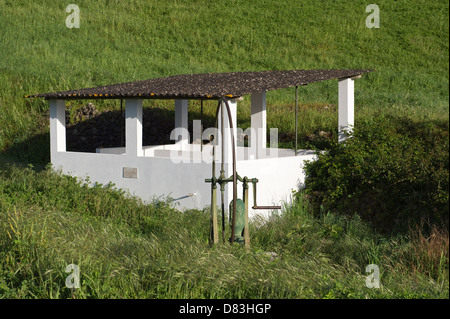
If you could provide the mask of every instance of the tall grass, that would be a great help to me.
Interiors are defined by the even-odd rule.
[[[305,201],[290,205],[263,224],[254,219],[250,226],[252,246],[250,252],[238,245],[221,245],[210,247],[208,243],[209,212],[196,210],[181,212],[173,208],[169,201],[144,203],[110,187],[83,187],[81,182],[58,174],[49,169],[37,173],[31,168],[22,169],[7,165],[2,168],[0,176],[0,295],[4,298],[406,298],[448,298],[448,235],[446,246],[422,237],[383,237],[377,234],[366,224],[356,217],[351,219],[325,212],[320,218],[313,217]],[[365,284],[365,266],[375,262],[381,270],[381,289],[368,289]],[[81,279],[80,288],[73,291],[65,286],[67,275],[64,268],[71,263],[78,265]],[[434,255],[431,259],[427,257],[432,246]],[[441,254],[437,269],[435,257]]]

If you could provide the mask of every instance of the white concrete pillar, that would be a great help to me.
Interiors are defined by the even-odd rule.
[[[255,153],[258,159],[262,155],[266,148],[267,138],[267,132],[266,109],[266,92],[260,92],[252,94],[251,99],[251,123],[252,133],[256,134],[256,145],[250,145],[254,150],[254,155]]]
[[[65,100],[57,100],[53,99],[49,101],[50,113],[50,152],[52,164],[56,157],[57,152],[66,152],[66,132],[65,109]]]
[[[188,123],[188,100],[175,100],[175,143],[182,145],[189,144]]]
[[[220,154],[222,148],[221,146],[222,140],[224,144],[224,159],[225,163],[232,163],[233,159],[232,148],[232,139],[230,129],[230,124],[226,107],[227,106],[222,102],[222,108],[219,112],[218,122],[219,136],[219,144],[217,150]],[[237,155],[237,104],[236,100],[229,100],[228,103],[230,110],[233,125],[234,143],[236,151],[236,157]],[[221,127],[221,117],[223,113],[225,119],[223,120],[224,126],[224,136],[220,136],[220,132],[222,132]],[[218,157],[219,161],[220,161],[222,157]]]
[[[345,141],[351,135],[352,129],[354,125],[354,79],[350,78],[339,80],[338,99],[338,126],[339,132],[338,141],[341,142]]]
[[[139,156],[143,156],[142,139],[143,132],[142,127],[142,100],[138,99],[126,99],[125,102],[125,139],[126,155],[134,157]]]

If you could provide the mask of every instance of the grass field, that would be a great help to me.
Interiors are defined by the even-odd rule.
[[[140,201],[101,187],[94,188],[80,187],[80,181],[45,170],[37,174],[32,168],[4,167],[1,171],[0,224],[1,263],[0,292],[3,298],[71,298],[71,290],[65,287],[65,267],[72,263],[79,265],[81,276],[80,289],[76,290],[76,298],[449,298],[445,251],[448,247],[448,238],[437,232],[433,234],[431,241],[421,235],[420,230],[414,232],[416,237],[393,236],[388,238],[376,234],[357,217],[349,219],[333,214],[325,214],[315,219],[302,204],[286,206],[281,213],[262,225],[255,222],[251,225],[252,249],[248,252],[240,246],[219,245],[215,248],[209,248],[208,241],[209,212],[196,210],[180,213],[167,202],[157,202],[145,206]],[[365,267],[369,264],[377,264],[380,269],[380,289],[367,289]]]
[[[80,29],[70,29],[65,26],[67,1],[0,1],[0,298],[71,298],[71,291],[65,287],[65,267],[72,262],[81,268],[81,287],[74,294],[78,298],[449,298],[448,263],[448,234],[437,228],[426,234],[419,227],[406,234],[381,235],[356,216],[352,218],[326,212],[314,217],[305,199],[284,208],[282,213],[263,225],[251,224],[252,250],[247,252],[239,247],[225,245],[212,249],[207,245],[208,211],[179,212],[166,202],[143,203],[111,189],[83,187],[80,182],[45,169],[49,157],[47,103],[39,99],[25,99],[23,95],[89,87],[187,73],[327,68],[376,68],[355,83],[356,127],[374,119],[406,118],[420,124],[449,123],[449,5],[447,1],[377,1],[380,11],[380,29],[368,29],[366,23],[365,1],[205,1],[79,1]],[[337,81],[330,81],[300,87],[299,139],[301,146],[312,146],[308,137],[322,130],[337,134]],[[268,126],[278,128],[280,134],[294,136],[293,88],[267,93]],[[381,289],[367,289],[365,266],[373,263],[381,268]],[[244,129],[249,125],[249,97],[239,104],[238,125]],[[173,108],[173,101],[144,101],[146,107]],[[94,102],[98,108],[119,108],[118,101]],[[294,147],[292,138],[281,143],[282,147]],[[277,253],[272,259],[266,252]]]
[[[392,112],[421,119],[425,118],[448,117],[448,3],[444,1],[380,1],[380,29],[366,29],[365,1],[336,1],[319,4],[313,1],[285,1],[281,4],[269,1],[234,1],[228,2],[188,1],[146,2],[136,1],[129,5],[118,1],[83,1],[80,5],[80,29],[68,29],[65,24],[65,5],[60,1],[1,1],[0,22],[1,33],[0,88],[2,110],[0,120],[0,149],[28,138],[44,127],[36,128],[35,117],[48,107],[43,100],[29,101],[22,98],[26,94],[80,88],[186,73],[243,71],[306,68],[373,68],[377,70],[356,83],[357,117],[367,117],[375,114]],[[337,104],[337,84],[332,81],[301,88],[300,102]],[[293,103],[293,91],[287,89],[268,94],[268,103],[274,105]],[[325,123],[314,121],[310,125],[327,124],[330,129],[336,118],[335,112],[327,117]],[[294,125],[281,123],[274,110],[274,125],[287,125],[286,130]]]

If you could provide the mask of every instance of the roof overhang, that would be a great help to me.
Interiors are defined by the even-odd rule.
[[[359,78],[362,74],[373,71],[373,69],[319,69],[316,70],[257,71],[251,72],[211,73],[178,75],[124,83],[74,90],[28,95],[27,98],[64,99],[123,99],[128,98],[151,99],[210,99],[215,100],[223,98],[231,99],[254,93],[304,85],[316,82],[334,79]]]

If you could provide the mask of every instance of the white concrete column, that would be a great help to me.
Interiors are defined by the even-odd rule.
[[[50,111],[50,152],[52,164],[55,158],[57,152],[66,152],[66,132],[65,109],[65,100],[57,100],[53,99],[49,101]]]
[[[232,148],[232,140],[231,133],[230,129],[231,129],[227,111],[225,103],[222,103],[221,110],[219,110],[218,124],[219,134],[219,146],[217,149],[220,153],[222,148],[221,144],[223,140],[224,146],[224,159],[225,163],[232,163],[233,159]],[[228,103],[230,110],[233,125],[234,143],[236,151],[236,157],[237,155],[237,104],[236,100],[229,100]],[[221,117],[223,113],[224,117],[223,121],[224,125],[224,136],[220,136],[221,128],[221,121],[222,123]],[[221,161],[221,156],[217,158]]]
[[[189,144],[188,123],[188,100],[175,100],[175,143],[182,145]]]
[[[257,158],[261,157],[266,148],[267,138],[267,132],[266,109],[266,92],[261,92],[252,94],[251,99],[251,123],[252,133],[256,134],[256,145],[250,145],[254,150],[254,154],[256,154]]]
[[[142,127],[142,100],[138,99],[126,99],[125,102],[125,139],[126,155],[134,157],[139,156],[143,156],[142,139],[143,132]]]
[[[338,126],[339,134],[338,141],[341,142],[345,141],[351,135],[352,129],[354,125],[354,80],[351,78],[346,78],[348,79],[339,80],[338,99]],[[347,131],[347,133],[344,132]]]

